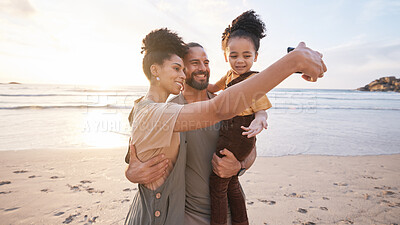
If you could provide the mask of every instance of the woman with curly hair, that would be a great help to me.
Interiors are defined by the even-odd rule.
[[[179,132],[187,131],[207,127],[218,122],[232,117],[246,109],[252,101],[260,98],[294,72],[301,71],[306,74],[315,81],[322,75],[326,68],[322,60],[322,55],[306,47],[304,43],[300,43],[296,49],[257,75],[231,87],[214,98],[206,101],[183,105],[172,103],[165,103],[170,94],[178,94],[183,88],[183,84],[185,80],[184,67],[182,59],[186,52],[187,48],[180,37],[167,29],[161,29],[150,32],[143,40],[143,71],[150,82],[150,86],[146,96],[136,100],[132,116],[132,126],[131,145],[137,150],[132,152],[131,158],[136,156],[142,161],[146,161],[162,152],[169,161],[165,174],[159,179],[148,184],[139,184],[139,190],[135,196],[124,224],[146,225],[150,224],[171,225],[184,224],[185,190],[184,176],[185,160],[185,155],[183,151],[185,143],[184,138]],[[129,165],[124,175],[129,179],[135,171]],[[236,98],[240,92],[241,98]]]

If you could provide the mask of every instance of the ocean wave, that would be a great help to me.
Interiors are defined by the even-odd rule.
[[[318,100],[329,100],[352,101],[391,101],[400,102],[400,98],[395,99],[393,98],[358,98],[332,97],[310,96],[301,96],[292,95],[294,96],[273,95],[269,95],[267,96],[271,99],[294,99],[311,100],[309,99]],[[139,97],[143,95],[143,94],[136,93],[134,94],[80,94],[75,94],[77,95],[71,94],[0,94],[1,97],[76,97],[83,96],[81,97],[90,96],[97,96],[120,97]]]
[[[13,110],[36,109],[80,109],[91,109],[89,108],[98,109],[130,109],[133,107],[130,105],[128,106],[112,104],[100,105],[95,105],[81,104],[79,105],[26,105],[16,106],[4,107],[0,107],[0,110]],[[269,110],[379,110],[396,111],[400,111],[400,108],[386,107],[357,107],[339,106],[317,105],[307,105],[303,106],[299,105],[281,105],[277,106],[275,105]]]
[[[55,97],[53,96],[57,97],[61,96],[62,97],[67,97],[86,96],[106,96],[115,97],[134,96],[142,96],[138,94],[117,94],[113,95],[107,94],[75,94],[77,95],[69,94],[0,94],[0,96],[7,97]]]
[[[285,109],[285,110],[289,109],[290,110],[322,110],[320,109],[329,110],[379,110],[396,111],[400,111],[400,108],[382,107],[350,107],[342,106],[344,107],[338,106],[303,106],[305,107],[297,106],[274,106],[269,110],[275,110],[273,109],[280,110]]]
[[[308,99],[327,100],[331,100],[356,101],[360,100],[361,101],[375,101],[373,100],[382,101],[400,101],[400,94],[398,98],[365,98],[361,97],[357,98],[351,97],[329,97],[313,95],[309,95],[305,96],[301,94],[297,95],[289,96],[291,95],[279,95],[267,94],[268,98],[273,99],[303,99],[307,100]]]
[[[104,90],[88,89],[79,89],[73,90],[74,89],[70,90],[66,90],[66,91],[77,92],[103,92],[107,93],[112,92],[118,93],[119,92],[126,92],[128,91],[120,90]]]
[[[0,96],[7,97],[39,97],[56,96],[81,96],[79,95],[69,95],[65,94],[67,95],[61,94],[0,94]]]
[[[49,106],[41,105],[34,105],[18,106],[4,107],[0,107],[0,110],[15,110],[34,109],[80,109],[90,108],[105,109],[129,109],[133,107],[131,106],[124,106],[108,104],[106,105],[53,105]]]
[[[141,92],[146,93],[148,89],[148,87],[139,86],[135,86],[135,87],[124,88],[120,89],[66,89],[66,91],[75,92],[103,92],[108,93],[112,92],[117,93],[130,92],[134,91],[137,92]]]
[[[400,101],[400,98],[395,98],[397,99],[391,98],[360,98],[362,97],[358,98],[348,98],[332,97],[317,97],[317,99],[321,99],[338,100],[355,100],[359,101],[357,100],[365,101],[367,100],[368,101],[374,100],[383,101],[381,100],[386,101]]]

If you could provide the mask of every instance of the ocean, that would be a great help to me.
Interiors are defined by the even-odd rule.
[[[387,92],[383,93],[375,92],[363,92],[352,90],[282,89],[274,89],[268,95],[273,107],[268,110],[268,129],[257,136],[257,151],[259,156],[277,156],[303,154],[334,155],[375,155],[400,153],[400,93]],[[148,87],[136,86],[100,87],[76,85],[4,84],[0,84],[0,151],[11,150],[44,149],[59,149],[78,148],[90,150],[101,148],[109,148],[127,146],[130,130],[127,118],[133,104],[134,100],[146,93]]]

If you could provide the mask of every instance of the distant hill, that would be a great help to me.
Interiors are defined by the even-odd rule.
[[[22,83],[16,82],[10,82],[7,84],[20,84]]]
[[[388,76],[390,77],[383,77],[376,80],[368,84],[363,87],[357,88],[357,90],[362,91],[380,91],[385,92],[389,91],[400,92],[400,79],[396,79],[396,77],[392,76]]]

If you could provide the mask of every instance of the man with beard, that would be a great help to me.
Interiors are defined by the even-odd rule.
[[[254,148],[251,153],[244,161],[239,162],[229,150],[225,149],[220,152],[226,157],[220,158],[215,155],[215,151],[219,134],[219,130],[220,124],[218,123],[205,128],[185,132],[186,136],[186,143],[180,143],[187,145],[185,180],[186,185],[185,208],[185,220],[184,224],[195,225],[209,225],[211,212],[210,206],[209,183],[209,177],[212,170],[220,177],[230,177],[234,175],[240,175],[253,164],[256,157],[256,152]],[[189,50],[184,59],[186,80],[184,86],[184,90],[177,96],[169,101],[181,104],[188,104],[213,98],[213,94],[207,91],[207,87],[209,83],[210,70],[208,57],[203,47],[197,43],[188,43]],[[135,162],[130,164],[130,167],[134,167],[137,172],[130,180],[139,183],[145,184],[157,179],[164,170],[166,163],[161,156],[157,156],[144,164],[135,158]]]

